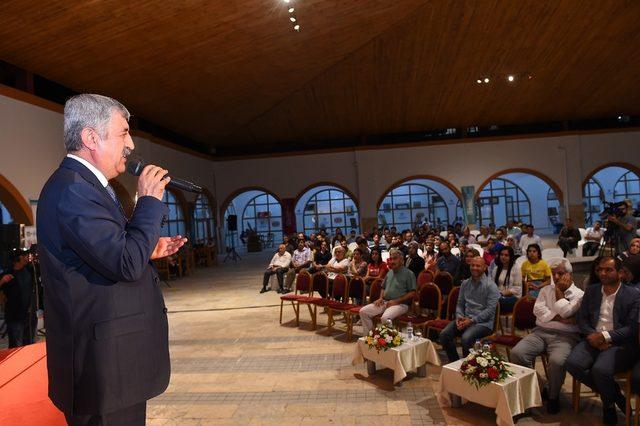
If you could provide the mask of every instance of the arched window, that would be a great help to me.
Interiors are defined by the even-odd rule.
[[[399,230],[412,229],[424,222],[435,226],[449,224],[450,216],[449,211],[451,207],[452,215],[457,211],[456,204],[460,199],[445,185],[428,179],[416,179],[404,183],[394,188],[384,196],[378,210],[378,220],[379,226],[395,226]]]
[[[510,219],[518,222],[531,223],[531,204],[529,199],[525,193],[520,187],[510,180],[503,178],[495,178],[486,186],[481,191],[477,201],[477,205],[479,216],[478,218],[480,225],[488,225],[492,222],[498,226],[504,225]]]
[[[161,236],[165,236],[186,235],[186,226],[182,209],[182,207],[177,200],[175,195],[170,190],[165,190],[163,198],[163,202],[167,205],[169,210],[168,214],[167,223],[161,228]]]
[[[347,193],[337,187],[325,185],[314,188],[308,191],[300,197],[295,209],[297,217],[302,220],[297,227],[307,235],[317,232],[323,227],[331,235],[335,234],[335,229],[340,228],[346,235],[352,228],[359,234],[359,219],[358,210],[354,201]]]
[[[283,238],[282,229],[282,211],[280,203],[270,194],[264,192],[254,197],[247,203],[242,216],[242,223],[239,227],[242,231],[255,230],[268,247],[271,243],[277,243],[281,242]]]
[[[618,202],[627,199],[631,200],[634,208],[637,208],[640,201],[640,178],[633,171],[626,171],[617,181],[614,188],[614,201]]]
[[[216,231],[213,212],[208,197],[204,194],[199,194],[195,201],[193,218],[194,222],[195,236],[196,242],[207,242],[207,240],[215,238],[215,233]]]
[[[0,224],[9,224],[13,223],[13,219],[11,215],[4,205],[0,202]]]
[[[583,201],[585,222],[585,226],[588,227],[592,226],[599,218],[603,208],[604,192],[599,182],[592,177],[587,182],[583,188]]]

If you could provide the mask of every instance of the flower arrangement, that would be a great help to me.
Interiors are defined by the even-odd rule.
[[[503,357],[499,353],[483,350],[470,353],[463,362],[460,367],[460,371],[465,381],[473,385],[478,389],[492,382],[503,382],[509,376],[514,374],[508,368]]]
[[[382,324],[369,332],[366,338],[366,342],[370,348],[375,348],[379,353],[381,349],[385,351],[391,348],[402,345],[404,341],[400,333],[391,325]]]

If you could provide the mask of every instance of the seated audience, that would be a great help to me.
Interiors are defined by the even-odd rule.
[[[548,358],[547,379],[547,412],[551,414],[559,413],[559,396],[565,377],[564,364],[572,349],[580,340],[579,330],[575,316],[580,306],[584,292],[573,284],[572,266],[565,258],[556,258],[550,261],[554,283],[545,287],[541,290],[534,307],[534,314],[536,318],[536,327],[531,333],[526,335],[511,351],[510,358],[511,362],[530,368],[534,368],[535,358],[542,354],[546,354]]]
[[[489,276],[497,285],[501,295],[499,300],[500,306],[500,312],[504,314],[512,312],[516,301],[523,295],[521,271],[515,265],[516,257],[511,247],[504,247],[499,253],[490,269]]]
[[[359,247],[353,250],[353,257],[349,264],[348,275],[355,277],[363,277],[366,275],[368,266],[367,262],[363,258],[362,251]]]
[[[561,248],[563,252],[563,256],[566,257],[569,251],[577,249],[578,243],[580,241],[581,237],[578,229],[574,227],[572,219],[566,217],[565,224],[560,232],[558,241],[557,245]]]
[[[408,244],[408,252],[405,263],[405,266],[413,272],[416,277],[425,269],[425,261],[418,253],[419,244],[415,240]]]
[[[616,373],[630,369],[638,361],[638,291],[633,288],[621,285],[620,278],[623,263],[618,259],[606,256],[599,261],[598,270],[600,284],[592,285],[587,288],[577,317],[577,321],[581,334],[586,337],[575,346],[566,361],[565,368],[572,376],[599,394],[602,401],[603,417],[603,424],[617,424],[616,404],[624,413],[626,401],[614,377]]]
[[[361,258],[367,263],[370,259],[370,250],[366,238],[362,237],[363,236],[359,236],[356,238],[356,242],[358,247],[361,251]],[[378,234],[373,234],[376,235]]]
[[[491,236],[487,241],[487,242],[484,249],[483,255],[483,259],[485,262],[487,266],[491,265],[497,254],[495,243],[495,239]]]
[[[459,239],[460,240],[464,240],[468,246],[469,243],[470,244],[475,244],[476,240],[475,236],[470,233],[470,229],[467,225],[463,230],[462,235]]]
[[[406,257],[407,253],[407,248],[403,243],[401,237],[397,235],[395,235],[392,237],[390,249],[395,248],[401,251],[403,257]]]
[[[589,286],[593,284],[597,284],[600,283],[598,272],[599,263],[602,256],[597,256],[591,264],[590,271],[589,275],[584,279],[582,284],[581,289],[584,290]]]
[[[357,241],[356,240],[357,235],[356,230],[352,229],[350,232],[349,236],[347,239],[347,243],[350,244]]]
[[[337,274],[347,274],[349,266],[350,261],[346,256],[346,251],[344,247],[340,246],[334,249],[334,255],[324,268],[325,273],[326,272],[329,279],[333,280]]]
[[[587,228],[585,232],[585,242],[582,249],[582,256],[592,256],[596,254],[600,246],[601,241],[604,235],[604,231],[601,227],[601,221],[596,221],[593,227]]]
[[[332,256],[327,241],[322,241],[319,248],[315,250],[313,258],[312,265],[309,271],[312,274],[319,271],[323,270],[325,266],[331,260]]]
[[[292,268],[288,271],[286,283],[285,288],[285,293],[289,292],[294,279],[297,274],[303,269],[307,269],[311,266],[312,260],[312,252],[306,245],[305,238],[298,238],[298,247],[294,252],[292,256],[292,260],[291,264]]]
[[[374,328],[372,318],[378,315],[382,314],[382,323],[394,319],[408,312],[411,305],[416,294],[416,279],[414,274],[410,270],[403,266],[404,260],[403,254],[397,249],[390,249],[389,265],[390,269],[383,282],[382,289],[379,299],[367,305],[361,309],[359,314],[363,325],[363,331],[365,335]]]
[[[626,203],[621,208],[621,210],[624,215],[620,217],[613,215],[609,215],[607,220],[618,227],[618,232],[620,236],[615,242],[616,253],[621,253],[626,250],[627,250],[631,243],[631,240],[636,237],[637,225],[637,221],[633,214],[633,209],[632,202],[628,199],[623,201]]]
[[[513,220],[509,219],[507,223],[506,229],[507,235],[513,236],[515,237],[521,234],[522,232],[521,228],[518,227]]]
[[[457,257],[451,254],[449,244],[444,241],[440,243],[438,257],[436,263],[438,270],[441,271],[447,272],[454,277],[459,267],[460,261]]]
[[[495,241],[496,251],[502,250],[500,246],[504,247],[506,244],[506,232],[504,228],[505,227],[501,227],[496,230],[495,237]]]
[[[487,245],[488,240],[490,236],[488,228],[485,226],[480,226],[479,230],[480,234],[476,236],[476,243],[483,247]]]
[[[372,247],[371,254],[371,259],[369,263],[367,268],[367,272],[365,276],[365,280],[368,284],[372,281],[378,278],[384,278],[388,271],[388,267],[386,263],[381,259],[381,250]]]
[[[290,254],[294,254],[293,253],[297,246],[288,235],[284,235],[282,244],[286,245],[285,246],[285,250]]]
[[[381,244],[381,239],[379,235],[375,233],[372,237],[372,243],[370,243],[370,250],[377,249],[380,251],[385,250],[387,249],[385,244]]]
[[[516,241],[516,237],[509,235],[505,238],[505,247],[511,247],[513,250],[516,256],[518,257],[522,255],[522,253],[519,246]]]
[[[536,244],[531,244],[527,247],[526,252],[527,260],[522,263],[521,270],[524,286],[527,294],[533,297],[537,297],[540,289],[547,285],[549,285],[551,281],[551,271],[546,261],[542,259],[540,247]]]
[[[437,259],[437,254],[435,251],[434,240],[428,240],[425,244],[423,254],[423,258],[425,262],[425,269],[429,269],[431,267],[436,265]]]
[[[447,237],[447,241],[449,242],[450,247],[457,247],[458,245],[458,240],[456,235],[452,232],[450,233],[449,233]]]
[[[263,285],[260,294],[268,291],[269,278],[275,273],[279,284],[278,293],[282,293],[284,290],[284,276],[288,270],[291,263],[292,257],[290,253],[286,250],[286,246],[284,243],[279,245],[277,253],[273,257],[263,277]]]
[[[534,234],[535,229],[533,225],[523,225],[523,230],[525,233],[520,236],[519,246],[521,251],[524,255],[527,251],[527,248],[532,244],[537,244],[541,251],[543,247],[541,239],[538,235]]]
[[[345,257],[350,261],[353,255],[353,253],[348,247],[348,243],[347,245],[346,239],[344,239],[340,241],[340,246],[344,249]],[[335,254],[335,248],[334,250],[334,256]]]
[[[470,264],[472,259],[480,256],[479,252],[474,248],[468,248],[463,254],[465,258],[460,261],[458,269],[453,277],[453,284],[458,287],[464,281],[471,277],[471,273]]]
[[[475,341],[491,334],[493,330],[497,304],[500,294],[495,283],[485,275],[486,265],[482,257],[474,257],[470,262],[471,277],[463,282],[460,291],[457,304],[455,321],[450,322],[440,334],[439,340],[448,357],[449,363],[458,360],[459,356],[456,346],[456,337],[461,335],[461,342],[463,357],[467,356]]]
[[[414,236],[412,231],[410,230],[404,230],[403,233],[403,244],[408,247],[409,244],[413,241],[414,241]]]

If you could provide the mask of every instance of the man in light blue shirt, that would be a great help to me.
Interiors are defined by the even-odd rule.
[[[475,341],[491,334],[493,329],[497,305],[500,295],[497,285],[485,275],[486,264],[482,257],[475,257],[469,261],[471,277],[462,283],[457,304],[455,321],[450,322],[440,334],[439,340],[451,363],[459,359],[455,341],[456,336],[461,336],[461,341],[463,356],[467,356]]]

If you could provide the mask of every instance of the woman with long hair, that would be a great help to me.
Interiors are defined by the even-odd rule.
[[[525,288],[527,289],[527,294],[536,297],[538,296],[540,289],[551,283],[551,271],[546,261],[542,259],[541,250],[539,244],[528,244],[526,252],[527,259],[522,265],[521,270]]]
[[[384,278],[388,271],[388,267],[386,263],[382,260],[381,255],[381,251],[375,247],[371,249],[370,257],[370,261],[367,267],[366,274],[364,278],[366,283],[368,284],[374,280],[380,278]]]
[[[520,270],[515,265],[516,256],[512,247],[504,247],[500,251],[495,259],[491,277],[498,286],[501,296],[499,300],[501,313],[508,313],[512,312],[516,301],[522,296],[522,278]]]

